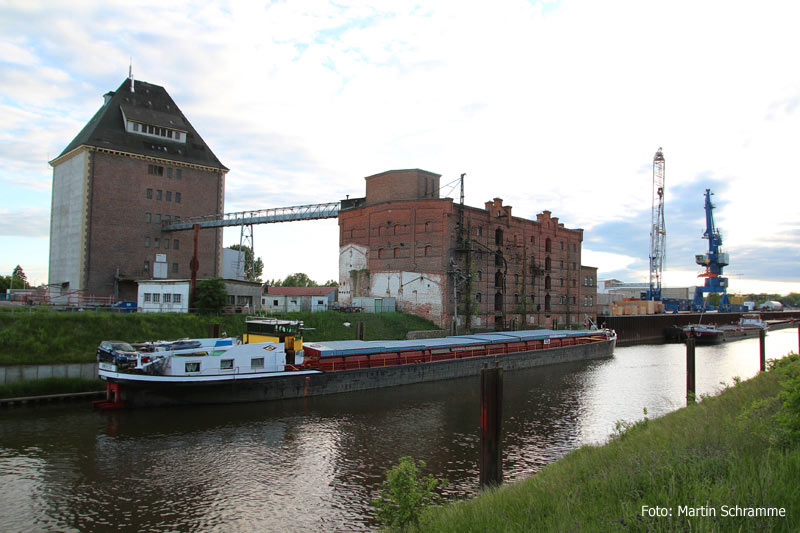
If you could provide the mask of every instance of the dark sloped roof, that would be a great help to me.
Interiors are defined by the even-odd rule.
[[[148,156],[228,170],[216,157],[177,106],[163,87],[136,80],[134,86],[135,92],[130,92],[131,79],[126,79],[108,102],[102,106],[87,124],[60,155],[66,154],[82,145],[121,151]],[[168,127],[187,132],[185,144],[173,140],[146,136],[125,131],[123,118],[123,108],[128,118],[154,125]]]

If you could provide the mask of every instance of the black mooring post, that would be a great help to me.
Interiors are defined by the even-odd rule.
[[[364,340],[365,336],[365,323],[363,322],[357,322],[356,325],[356,336],[358,340]]]
[[[695,372],[695,338],[692,330],[686,341],[686,391],[687,405],[696,402]]]
[[[766,330],[762,328],[759,332],[760,356],[760,371],[766,371],[765,360],[765,344]]]
[[[481,372],[481,445],[480,468],[480,488],[484,489],[494,486],[499,486],[502,482],[501,424],[502,414],[503,369],[495,363],[495,367],[489,368],[485,362]]]

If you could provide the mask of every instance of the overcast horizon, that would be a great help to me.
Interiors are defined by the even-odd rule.
[[[225,212],[330,202],[364,195],[364,177],[392,169],[419,168],[440,174],[443,185],[465,173],[466,204],[478,207],[497,196],[513,207],[513,215],[530,219],[547,209],[569,228],[584,228],[582,264],[598,267],[598,278],[647,283],[653,155],[662,146],[666,164],[665,208],[666,234],[665,287],[702,285],[694,255],[707,252],[703,205],[705,188],[714,192],[715,217],[732,264],[725,271],[732,293],[800,293],[800,210],[796,206],[800,185],[793,160],[800,137],[800,70],[791,67],[800,48],[800,4],[789,1],[744,2],[554,1],[511,0],[494,5],[475,2],[393,2],[379,8],[364,2],[346,5],[318,0],[300,3],[192,2],[110,2],[0,2],[0,108],[3,199],[0,204],[0,273],[7,276],[18,263],[34,284],[47,282],[52,171],[48,163],[59,155],[103,103],[102,94],[118,89],[132,67],[134,78],[164,87],[220,161],[227,167]],[[299,271],[320,282],[338,278],[338,226],[335,220],[255,226],[255,253],[264,260],[263,279],[279,279]],[[225,246],[240,242],[238,227],[224,231]]]

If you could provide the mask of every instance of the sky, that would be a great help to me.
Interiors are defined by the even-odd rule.
[[[118,88],[132,67],[134,78],[163,86],[229,172],[226,181],[225,212],[330,202],[365,195],[364,177],[392,169],[419,168],[440,174],[445,185],[465,173],[465,203],[476,207],[497,196],[519,217],[532,218],[547,209],[569,228],[584,228],[582,264],[598,267],[598,278],[648,282],[653,155],[662,146],[665,160],[666,287],[702,284],[694,256],[706,252],[703,191],[713,190],[714,216],[730,258],[730,292],[800,292],[800,183],[797,160],[800,135],[799,2],[563,0],[335,2],[88,1],[0,1],[0,274],[8,275],[18,263],[33,283],[47,283],[52,170],[48,162],[57,157],[101,106],[104,93]],[[264,261],[263,279],[277,279],[299,271],[320,282],[338,278],[338,227],[335,219],[255,226],[254,249]],[[239,243],[239,229],[225,229],[224,245]],[[459,197],[447,187],[441,195]]]

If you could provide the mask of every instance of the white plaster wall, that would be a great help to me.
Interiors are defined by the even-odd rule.
[[[339,276],[338,299],[340,304],[348,305],[352,303],[353,289],[350,273],[351,270],[362,270],[368,268],[368,248],[366,247],[354,244],[349,244],[340,248],[339,269]]]
[[[139,312],[172,312],[187,313],[188,311],[190,286],[189,282],[171,283],[164,283],[140,281],[138,285],[137,303]],[[163,293],[176,294],[181,294],[181,302],[177,304],[173,302],[168,303],[164,303],[163,298]],[[152,302],[144,303],[144,293],[157,293],[161,294],[160,300],[157,304]]]
[[[84,151],[56,165],[53,170],[53,184],[52,193],[49,268],[49,284],[69,283],[69,290],[83,289],[81,275],[84,269],[85,231],[88,190],[88,168],[90,153]]]
[[[227,248],[222,248],[222,278],[227,279],[244,280],[244,252]]]
[[[444,310],[444,294],[443,285],[446,281],[444,276],[426,273],[402,271],[388,271],[384,272],[371,272],[370,279],[371,284],[370,291],[371,296],[378,297],[395,297],[399,311],[421,315],[440,324]]]

